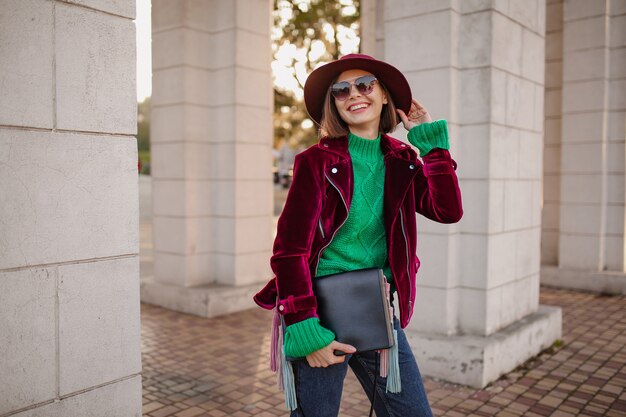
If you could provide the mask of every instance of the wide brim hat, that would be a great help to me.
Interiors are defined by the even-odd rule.
[[[317,123],[321,123],[325,98],[333,80],[343,72],[352,69],[359,69],[372,73],[387,88],[396,107],[408,114],[411,107],[412,97],[409,83],[401,72],[392,65],[363,54],[348,54],[337,60],[316,68],[307,78],[304,88],[304,99],[306,108],[311,118]]]

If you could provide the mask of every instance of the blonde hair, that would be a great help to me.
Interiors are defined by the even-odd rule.
[[[319,132],[321,136],[336,137],[340,137],[348,135],[349,131],[348,125],[341,117],[339,113],[329,89],[326,94],[323,106],[323,109]],[[380,133],[388,133],[394,131],[399,122],[399,119],[396,111],[396,107],[386,87],[379,81],[378,83],[387,99],[388,103],[383,105],[380,117],[379,130]],[[335,78],[331,84],[337,80]]]

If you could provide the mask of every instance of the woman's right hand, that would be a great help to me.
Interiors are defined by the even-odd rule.
[[[336,356],[333,351],[338,350],[350,354],[356,352],[356,348],[350,345],[341,343],[333,340],[329,345],[306,356],[306,359],[310,367],[327,367],[334,364],[343,363],[345,360],[345,356]]]

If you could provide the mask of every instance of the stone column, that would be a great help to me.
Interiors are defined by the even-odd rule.
[[[140,416],[142,410],[139,298],[138,218],[136,114],[134,1],[116,2],[102,0],[78,1],[4,0],[0,8],[0,194],[0,352],[0,415],[20,416]]]
[[[626,294],[626,262],[624,250],[625,186],[625,143],[626,77],[626,1],[579,2],[566,0],[563,5],[563,40],[562,45],[563,71],[561,109],[561,126],[560,207],[559,211],[558,258],[552,267],[544,267],[541,281],[547,284],[605,292]]]
[[[477,387],[482,387],[550,345],[561,333],[561,309],[539,306],[539,262],[543,129],[545,2],[541,0],[522,2],[460,1],[414,2],[387,0],[385,4],[385,58],[403,71],[411,83],[413,94],[435,117],[449,120],[452,156],[458,161],[465,214],[460,223],[453,225],[436,224],[423,218],[418,219],[420,242],[418,250],[423,265],[419,273],[415,313],[407,333],[421,367],[426,374]],[[404,130],[397,135],[405,138]]]
[[[259,287],[259,282],[270,278],[269,262],[272,240],[272,174],[271,170],[272,102],[269,31],[270,21],[270,2],[266,0],[172,1],[154,0],[152,4],[153,52],[153,83],[151,140],[153,192],[154,280],[142,285],[142,300],[198,315],[209,316],[251,307],[251,296]]]

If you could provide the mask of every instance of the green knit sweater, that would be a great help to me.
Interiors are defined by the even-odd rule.
[[[388,280],[392,280],[388,261],[385,232],[383,220],[383,198],[385,170],[383,155],[380,145],[380,135],[374,140],[361,138],[350,133],[348,140],[354,175],[354,190],[348,218],[336,233],[328,247],[323,251],[318,265],[317,277],[352,270],[375,267],[382,268]],[[335,338],[333,332],[323,327],[317,318],[310,318],[287,327],[284,338],[285,352],[286,356],[303,357],[330,344]],[[408,134],[409,142],[419,149],[421,155],[425,155],[435,148],[449,149],[449,144],[446,120],[442,120],[431,123],[425,123],[412,128]]]

